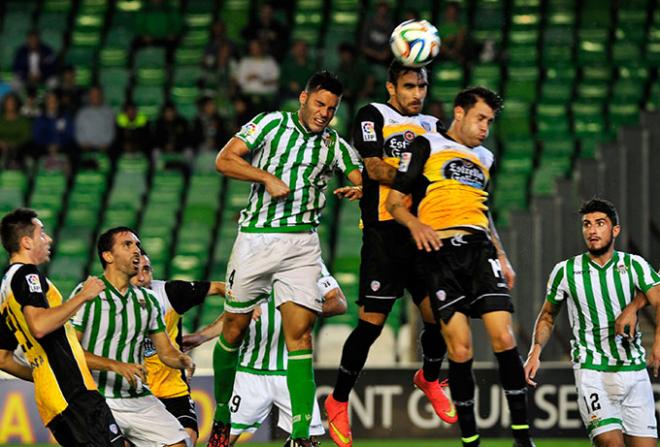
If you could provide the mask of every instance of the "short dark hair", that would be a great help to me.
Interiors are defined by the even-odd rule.
[[[479,86],[466,88],[458,93],[454,100],[454,107],[462,107],[466,113],[481,99],[497,114],[503,109],[503,99],[495,92],[485,87]]]
[[[130,227],[122,226],[118,226],[110,229],[100,235],[97,244],[97,251],[99,259],[104,270],[107,264],[102,255],[104,252],[111,251],[114,243],[115,235],[121,233],[125,232],[129,232],[133,234],[139,238],[138,233]]]
[[[614,205],[610,201],[598,197],[594,197],[588,201],[584,202],[578,212],[582,215],[595,212],[601,212],[607,215],[611,221],[614,226],[619,225],[619,220],[618,213]]]
[[[340,97],[343,95],[343,85],[336,75],[326,69],[315,73],[309,78],[305,86],[305,92],[310,93],[320,90],[326,90]]]
[[[417,73],[419,74],[426,73],[426,68],[422,66],[423,67],[412,67],[403,65],[401,62],[395,59],[390,64],[388,68],[387,77],[387,81],[395,85],[396,86],[397,82],[400,77],[406,73],[411,72]]]
[[[34,231],[35,226],[32,219],[39,217],[34,209],[24,208],[17,208],[4,216],[0,223],[0,237],[4,248],[10,255],[19,251],[21,238],[26,236],[31,237]]]

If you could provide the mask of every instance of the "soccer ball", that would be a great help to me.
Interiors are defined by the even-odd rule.
[[[416,20],[408,20],[398,25],[393,31],[390,37],[390,46],[395,58],[400,61],[403,65],[411,67],[421,67],[428,64],[436,57],[439,52],[441,44],[437,29],[426,20],[414,21]]]

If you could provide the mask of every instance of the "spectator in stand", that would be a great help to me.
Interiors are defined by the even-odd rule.
[[[211,37],[208,44],[206,46],[204,52],[204,66],[208,68],[216,66],[217,62],[218,50],[223,46],[227,45],[230,53],[232,55],[235,49],[235,43],[226,35],[226,23],[222,20],[217,20],[212,24],[211,33]]]
[[[76,115],[75,120],[75,139],[80,148],[85,151],[93,150],[100,151],[109,151],[115,138],[115,115],[112,109],[108,105],[104,104],[103,92],[100,86],[94,86],[89,89],[88,98],[89,104],[81,108]]]
[[[156,151],[164,153],[181,153],[189,149],[189,132],[187,120],[179,115],[175,105],[171,102],[166,102],[163,106],[161,113],[153,128],[153,143]]]
[[[267,2],[260,5],[258,17],[252,19],[242,31],[243,38],[247,41],[258,39],[262,44],[265,52],[274,56],[277,60],[281,60],[285,56],[288,40],[288,32],[285,26],[280,23],[274,16],[274,6]]]
[[[450,2],[446,4],[442,21],[438,27],[438,31],[442,40],[442,44],[440,50],[440,58],[453,60],[460,63],[465,62],[465,45],[466,27],[461,19],[460,4],[456,2]]]
[[[61,110],[58,97],[54,91],[49,91],[44,98],[44,106],[42,114],[34,120],[33,127],[33,136],[36,148],[40,156],[46,156],[46,167],[53,168],[60,166],[63,162],[61,155],[68,155],[72,154],[74,145],[74,127],[72,118],[70,114]]]
[[[57,57],[53,49],[41,41],[38,30],[32,30],[27,33],[26,42],[17,49],[15,53],[12,68],[18,88],[25,86],[35,86],[46,85],[52,87],[56,83]]]
[[[373,96],[376,82],[370,67],[358,54],[357,50],[354,45],[344,42],[338,46],[339,58],[339,65],[336,71],[337,77],[341,80],[344,85],[344,93],[342,99],[349,104],[354,105],[356,101]]]
[[[211,151],[215,152],[228,138],[228,137],[222,125],[222,121],[217,111],[217,107],[212,97],[202,97],[198,102],[198,114],[193,123],[192,130],[192,140],[195,144],[195,148],[200,151]]]
[[[75,67],[68,65],[63,69],[60,79],[59,86],[57,90],[61,109],[73,115],[77,112],[81,105],[82,98],[84,97],[84,89],[77,84]]]
[[[291,50],[289,55],[282,64],[281,85],[282,96],[287,99],[290,98],[297,98],[305,86],[307,81],[315,71],[315,63],[310,59],[308,44],[303,40],[297,39],[292,43]]]
[[[180,13],[174,5],[170,1],[164,0],[150,0],[142,10],[136,15],[135,26],[136,38],[134,42],[134,49],[152,45],[163,46],[167,49],[168,55],[168,60],[172,60],[173,52],[176,47],[183,25]]]
[[[208,89],[215,90],[224,98],[230,98],[234,96],[237,88],[234,76],[237,66],[237,62],[233,56],[231,44],[225,42],[217,48],[217,53],[214,58],[205,60],[204,87]],[[206,63],[212,63],[211,65],[206,65]]]
[[[28,86],[26,89],[26,97],[24,102],[20,108],[20,114],[25,117],[31,119],[38,117],[41,113],[41,109],[37,91],[36,87],[32,86]]]
[[[382,1],[377,4],[375,15],[368,17],[362,27],[363,31],[360,40],[360,48],[368,62],[385,65],[389,63],[390,59],[389,39],[394,26],[389,5]]]
[[[261,111],[270,109],[277,91],[280,74],[280,69],[278,64],[275,59],[264,51],[262,43],[256,39],[249,41],[248,54],[239,61],[236,71],[236,78],[241,93],[249,98],[252,108]]]
[[[137,105],[131,101],[127,101],[124,105],[121,112],[117,115],[116,121],[117,127],[117,144],[118,150],[122,153],[130,153],[141,152],[148,153],[151,147],[148,117],[143,113],[139,112]]]
[[[22,159],[29,146],[32,136],[32,124],[29,119],[20,115],[20,102],[15,93],[10,93],[4,96],[2,103],[2,113],[0,117],[0,167],[5,168],[18,166],[18,158]]]

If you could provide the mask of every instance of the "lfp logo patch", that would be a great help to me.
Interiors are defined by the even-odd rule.
[[[368,121],[361,122],[361,127],[363,139],[364,142],[375,142],[378,140],[376,135],[374,122]]]
[[[26,279],[30,293],[43,293],[38,274],[28,274],[27,276],[26,274]]]

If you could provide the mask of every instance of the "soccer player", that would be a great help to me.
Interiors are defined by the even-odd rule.
[[[363,244],[361,253],[359,311],[358,325],[345,341],[334,391],[325,401],[331,439],[340,447],[351,447],[352,438],[348,416],[348,403],[349,395],[367,359],[369,349],[379,336],[395,301],[407,288],[421,313],[424,325],[421,341],[423,356],[423,368],[416,372],[413,381],[426,394],[438,416],[448,423],[456,423],[456,411],[443,391],[444,384],[438,382],[439,372],[446,348],[421,280],[412,270],[416,249],[406,228],[396,222],[384,207],[402,153],[415,136],[442,129],[442,124],[436,118],[420,113],[429,87],[425,68],[408,68],[395,61],[389,67],[386,87],[390,97],[386,104],[372,103],[361,108],[357,115],[353,136],[354,145],[363,159],[366,171],[361,202],[363,229]]]
[[[166,333],[160,304],[151,291],[131,284],[130,279],[137,274],[140,258],[140,240],[133,229],[125,227],[115,227],[101,234],[97,243],[97,252],[104,271],[103,281],[105,289],[81,308],[76,315],[73,323],[85,352],[85,356],[101,393],[105,396],[115,418],[127,439],[137,446],[159,446],[168,445],[183,446],[190,443],[190,439],[182,425],[146,387],[146,369],[143,363],[143,348],[145,339],[150,339],[160,360],[166,365],[175,369],[195,369],[191,358],[174,347]]]
[[[321,273],[318,261],[321,255],[319,239],[316,230],[325,201],[327,183],[334,170],[341,170],[354,185],[361,185],[360,165],[351,147],[328,126],[339,106],[343,88],[341,82],[329,72],[321,71],[311,76],[299,97],[300,107],[296,112],[262,113],[243,126],[218,154],[216,164],[218,171],[230,177],[253,183],[247,207],[240,213],[239,230],[227,268],[227,298],[222,332],[214,352],[214,371],[217,406],[209,446],[228,446],[231,426],[230,403],[241,342],[251,319],[252,310],[260,303],[268,300],[272,291],[281,314],[285,341],[288,351],[287,381],[291,399],[293,425],[290,446],[307,446],[315,444],[308,438],[315,393],[312,360],[312,328],[317,315],[322,309],[316,283]],[[248,155],[252,162],[244,160]]]
[[[194,306],[202,304],[208,295],[225,295],[225,287],[223,282],[215,281],[165,281],[153,279],[153,271],[150,260],[146,253],[141,252],[137,275],[130,279],[133,286],[147,288],[152,291],[162,309],[167,334],[176,349],[181,346],[182,330],[182,315]],[[147,385],[152,393],[163,402],[168,411],[176,417],[189,435],[194,446],[197,440],[199,431],[194,402],[191,397],[185,370],[171,368],[163,363],[158,356],[151,340],[147,338],[144,342],[144,364],[146,368]]]
[[[626,338],[616,334],[615,319],[632,301],[637,291],[642,292],[657,309],[660,302],[660,277],[643,257],[615,250],[614,243],[620,232],[618,213],[611,202],[595,198],[583,204],[580,210],[583,236],[587,252],[558,263],[553,269],[548,280],[546,298],[535,324],[533,342],[524,368],[528,384],[537,386],[534,380],[540,366],[540,353],[550,338],[554,324],[564,302],[568,303],[569,317],[573,331],[572,348],[572,360],[578,395],[579,410],[590,440],[598,447],[610,446],[651,447],[657,445],[657,428],[653,391],[646,368],[645,355],[640,333],[636,331],[635,336]],[[660,353],[660,335],[656,332],[653,353]],[[658,359],[654,354],[654,367],[657,375]]]
[[[486,204],[488,196],[486,189],[493,160],[493,154],[482,145],[497,114],[502,106],[502,98],[488,89],[476,87],[461,91],[454,100],[454,118],[449,129],[443,133],[430,133],[417,137],[408,147],[408,152],[404,154],[387,200],[387,208],[397,221],[408,227],[419,251],[417,266],[422,272],[436,318],[440,324],[448,349],[450,390],[456,409],[464,446],[477,446],[480,442],[474,414],[474,380],[472,372],[472,344],[469,317],[482,318],[499,366],[500,378],[511,412],[512,428],[516,446],[532,446],[527,416],[526,387],[523,367],[513,334],[511,314],[513,310],[509,290],[514,284],[514,274],[495,229]],[[417,217],[407,207],[406,196],[411,193],[420,199]]]
[[[233,446],[243,432],[255,432],[267,417],[273,405],[279,408],[279,427],[290,434],[292,429],[291,403],[286,379],[287,357],[282,330],[281,316],[275,305],[275,300],[271,300],[254,309],[251,322],[240,349],[238,365],[230,407],[232,414],[230,444]],[[317,282],[319,296],[322,301],[322,317],[328,317],[345,313],[347,306],[346,299],[337,282],[321,261],[322,276]],[[198,332],[184,337],[184,346],[189,349],[218,336],[221,332],[223,320],[219,319]],[[324,434],[318,403],[315,399],[309,436],[316,437]]]
[[[100,279],[90,276],[70,300],[62,304],[62,297],[55,285],[43,276],[36,267],[49,261],[52,240],[45,230],[35,210],[19,208],[4,216],[0,224],[0,235],[3,246],[9,255],[10,264],[3,277],[0,296],[0,326],[3,369],[21,378],[34,381],[37,407],[43,422],[60,444],[66,446],[123,446],[124,439],[105,401],[97,389],[86,362],[84,353],[68,320],[86,303],[106,288]],[[17,363],[11,356],[19,343],[32,369]]]

